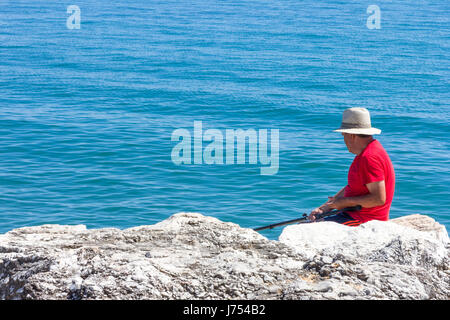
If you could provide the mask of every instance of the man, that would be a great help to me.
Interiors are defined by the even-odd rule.
[[[371,127],[370,112],[364,108],[349,108],[344,111],[341,127],[333,132],[341,132],[349,152],[356,155],[350,167],[348,174],[348,184],[321,206],[315,209],[310,213],[309,218],[312,222],[316,220],[316,215],[335,209],[339,209],[360,205],[363,209],[356,211],[343,212],[316,221],[332,221],[351,226],[356,226],[371,220],[378,220],[387,221],[389,217],[389,211],[393,198],[395,186],[395,175],[392,163],[387,153],[378,140],[373,138],[373,134],[380,134],[381,130]]]

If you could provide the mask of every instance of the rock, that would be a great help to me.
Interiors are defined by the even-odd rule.
[[[277,241],[269,240],[250,229],[194,213],[179,213],[155,225],[138,227],[122,230],[110,228],[88,230],[85,226],[46,225],[16,229],[0,236],[0,299],[450,299],[450,287],[448,235],[445,229],[428,217],[414,215],[386,222],[372,221],[355,228],[328,222],[287,226]]]
[[[390,220],[392,222],[415,229],[420,231],[424,231],[434,236],[439,240],[445,243],[450,242],[448,234],[445,227],[426,215],[414,214],[415,215],[410,215]]]
[[[377,298],[388,299],[448,299],[450,292],[449,256],[448,235],[445,228],[438,224],[430,217],[415,215],[385,222],[377,221],[370,221],[355,228],[351,228],[331,222],[325,222],[309,224],[292,225],[285,228],[280,236],[280,241],[292,247],[305,259],[312,261],[306,264],[305,268],[311,270],[311,266],[317,266],[317,256],[328,257],[321,260],[326,264],[315,269],[323,276],[332,275],[334,269],[340,273],[342,281],[351,281],[353,287],[364,290],[361,294]],[[328,267],[329,257],[331,256],[334,263]],[[356,298],[365,298],[357,295]]]

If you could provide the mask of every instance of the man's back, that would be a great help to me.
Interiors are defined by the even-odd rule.
[[[344,197],[351,197],[364,195],[370,193],[365,184],[385,180],[386,200],[383,205],[370,208],[364,208],[357,212],[348,212],[352,218],[365,222],[372,220],[380,220],[385,221],[389,219],[389,211],[393,199],[395,187],[395,172],[391,161],[387,153],[379,141],[374,139],[367,146],[360,154],[356,156],[349,170],[348,177],[348,184],[345,189]]]

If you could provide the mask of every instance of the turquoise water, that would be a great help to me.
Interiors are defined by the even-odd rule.
[[[447,0],[425,1],[265,1],[183,1],[0,1],[0,233],[19,227],[51,223],[64,224],[85,224],[89,228],[112,227],[124,228],[158,222],[180,211],[194,211],[250,228],[295,218],[319,205],[346,184],[347,171],[354,156],[347,151],[341,135],[331,131],[339,126],[343,109],[356,106],[367,107],[371,112],[373,125],[384,131],[378,138],[390,155],[396,171],[397,184],[390,217],[419,213],[430,215],[448,228],[450,224],[450,143],[448,138],[450,131],[450,5]],[[220,165],[193,164],[176,166],[171,159],[173,130],[183,128],[193,131],[193,121],[202,121],[204,129],[279,129],[279,172],[274,175],[260,175],[260,164]],[[81,11],[81,29],[66,28],[67,6],[77,4]],[[367,29],[367,6],[377,4],[381,11],[381,29]],[[271,239],[276,239],[282,228],[261,232]]]

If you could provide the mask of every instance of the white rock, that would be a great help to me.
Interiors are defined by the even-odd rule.
[[[448,255],[445,237],[437,237],[433,234],[415,229],[389,221],[385,222],[379,221],[370,221],[357,227],[349,227],[332,222],[326,222],[292,225],[285,228],[279,238],[281,242],[293,247],[299,253],[310,259],[317,254],[327,257],[341,255],[350,259],[357,258],[371,260],[426,266],[427,264],[440,265]]]
[[[370,222],[359,227],[352,228],[329,222],[288,226],[283,231],[279,241],[270,241],[255,231],[196,213],[179,213],[155,225],[137,227],[124,230],[109,228],[88,230],[83,226],[68,226],[48,225],[16,229],[0,236],[0,299],[7,299],[266,299],[450,299],[450,289],[448,237],[445,228],[428,218],[413,216],[404,218],[398,222]]]

